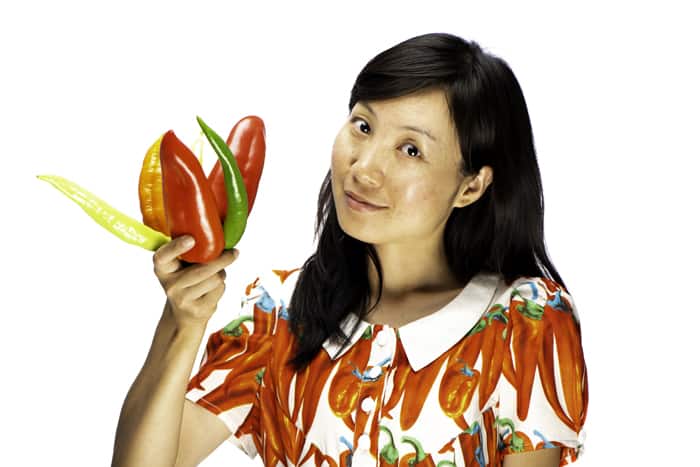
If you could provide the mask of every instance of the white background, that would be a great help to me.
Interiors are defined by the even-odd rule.
[[[522,86],[530,112],[544,187],[546,239],[550,255],[575,299],[581,319],[590,387],[586,448],[580,466],[692,464],[697,418],[697,305],[694,299],[697,255],[698,55],[697,15],[670,2],[646,5],[587,1],[576,7],[547,4],[444,2],[325,2],[325,7],[303,3],[163,2],[25,2],[0,7],[0,90],[2,158],[2,269],[0,305],[2,310],[1,465],[109,465],[121,405],[146,356],[165,297],[152,270],[152,253],[117,240],[36,174],[58,174],[79,183],[129,215],[139,218],[137,183],[143,154],[159,134],[170,128],[189,145],[199,137],[196,114],[225,136],[237,120],[252,113],[263,117],[267,130],[267,158],[254,210],[241,243],[239,260],[228,268],[227,290],[206,334],[229,322],[241,289],[258,267],[294,268],[311,255],[318,189],[329,166],[331,144],[345,117],[351,87],[362,66],[377,53],[409,37],[429,32],[449,32],[474,40],[509,63]],[[203,466],[260,465],[226,442],[204,462]],[[211,150],[203,153],[206,174],[216,159]]]

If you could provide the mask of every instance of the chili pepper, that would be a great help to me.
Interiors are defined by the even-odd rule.
[[[389,429],[389,428],[384,425],[380,425],[379,429],[384,432],[390,437],[390,441],[382,447],[379,453],[380,459],[380,467],[387,465],[392,465],[397,463],[399,456],[399,452],[395,445],[393,435]]]
[[[227,378],[222,384],[206,394],[206,401],[216,406],[223,411],[254,402],[259,385],[258,378],[259,369],[254,369],[241,373],[235,365],[227,367],[222,365],[222,369],[232,369],[234,373],[229,373],[229,375],[234,374],[234,378]]]
[[[303,436],[292,422],[291,426],[280,423],[281,417],[277,410],[278,404],[271,379],[271,373],[266,372],[263,377],[260,393],[260,402],[262,409],[261,414],[265,435],[265,457],[266,463],[273,459],[272,465],[278,465],[277,460],[280,460],[282,464],[286,465],[287,461],[287,456],[295,458],[292,465],[297,465],[297,461],[301,448],[297,451],[299,437],[303,443]],[[289,429],[295,430],[290,434]]]
[[[482,377],[479,383],[479,409],[482,410],[488,399],[495,390],[498,380],[500,379],[505,348],[509,340],[509,332],[511,328],[507,326],[507,318],[503,312],[503,306],[499,304],[495,304],[487,315],[487,326],[483,332],[484,334],[482,341],[481,351],[482,357]]]
[[[299,465],[298,461],[301,455],[305,438],[296,425],[285,413],[279,413],[280,406],[276,405],[272,410],[275,422],[278,429],[283,448],[283,451],[290,465]],[[275,398],[275,393],[267,400]],[[268,393],[273,391],[264,391]]]
[[[165,214],[162,189],[162,177],[160,165],[160,146],[163,135],[160,135],[157,139],[149,148],[144,157],[140,174],[138,188],[140,208],[144,224],[167,235],[170,235]]]
[[[467,423],[463,415],[470,402],[479,380],[479,372],[473,369],[480,351],[484,332],[478,331],[463,339],[457,347],[449,353],[445,372],[440,383],[438,395],[440,406],[445,414],[454,419],[456,424],[463,429],[467,429]]]
[[[415,450],[415,454],[413,454],[413,458],[409,459],[408,463],[410,467],[435,467],[435,465],[431,455],[430,454],[426,454],[421,444],[417,438],[408,436],[402,436],[401,442],[411,444]]]
[[[497,448],[498,446],[498,428],[495,421],[495,417],[493,408],[489,408],[488,410],[482,412],[483,428],[483,432],[486,438],[482,445],[484,445],[489,456],[494,456],[494,459],[489,459],[489,465],[495,466],[497,465],[501,465],[498,460],[499,453]]]
[[[517,383],[516,379],[512,353],[510,345],[506,345],[503,358],[502,369],[502,373],[513,387],[517,387]],[[507,316],[510,314],[507,312],[503,313]],[[507,331],[512,334],[512,330]]]
[[[284,305],[280,305],[280,311],[277,315],[276,330],[276,339],[274,339],[272,357],[275,362],[272,366],[274,369],[272,376],[274,385],[278,393],[278,397],[282,408],[285,412],[285,416],[295,420],[298,413],[298,407],[290,407],[290,400],[289,396],[291,388],[290,384],[295,374],[293,367],[284,363],[292,356],[295,341],[292,334],[289,329],[288,321],[284,316],[283,309]]]
[[[160,158],[163,181],[163,195],[168,227],[173,236],[190,235],[195,239],[195,246],[180,256],[184,260],[191,263],[206,263],[218,257],[224,249],[224,236],[217,210],[215,198],[199,163],[191,150],[178,139],[173,131],[169,130],[162,138],[160,149]]]
[[[436,378],[449,354],[445,353],[439,357],[427,366],[411,376],[405,384],[405,393],[400,413],[400,425],[403,430],[410,428],[416,421],[422,409],[429,392],[433,386]]]
[[[587,377],[580,337],[580,329],[571,311],[571,306],[562,299],[559,290],[546,301],[544,315],[546,323],[544,331],[542,351],[538,358],[538,367],[543,390],[548,401],[559,418],[573,430],[578,432],[582,426],[586,416],[587,400]],[[553,355],[554,339],[556,344],[563,393],[569,415],[565,414],[561,406],[557,393],[555,381]]]
[[[406,381],[412,370],[406,356],[401,340],[397,338],[396,359],[395,369],[393,375],[393,383],[391,393],[389,398],[382,408],[382,415],[387,417],[393,419],[391,412],[398,403],[404,393]]]
[[[399,460],[399,466],[397,467],[412,467],[411,465],[411,461],[415,460],[416,454],[414,453],[410,453],[410,452],[401,456]]]
[[[499,426],[505,426],[510,429],[510,433],[504,437],[504,442],[507,447],[507,453],[512,453],[533,450],[532,442],[526,434],[520,431],[516,431],[514,423],[511,419],[496,417],[496,424]]]
[[[243,118],[236,123],[232,129],[226,142],[234,155],[246,188],[248,207],[247,212],[249,217],[253,207],[260,179],[264,166],[266,146],[265,137],[265,127],[262,119],[251,115]],[[223,169],[221,162],[217,160],[208,178],[216,197],[220,217],[223,221],[226,215],[227,207],[227,194]]]
[[[188,384],[188,391],[192,388],[204,389],[201,384],[213,371],[229,364],[230,360],[238,356],[245,351],[250,334],[247,328],[243,325],[243,321],[248,321],[254,319],[249,315],[244,315],[237,318],[220,330],[213,333],[208,338],[205,350],[205,359],[195,376],[193,376]]]
[[[205,135],[215,151],[223,168],[227,197],[227,210],[223,226],[226,249],[231,249],[236,245],[242,236],[246,226],[248,211],[248,203],[245,185],[235,159],[229,148],[220,136],[215,132],[198,116],[197,120]]]
[[[517,396],[517,415],[522,421],[526,418],[528,413],[538,355],[542,346],[544,323],[542,316],[544,312],[543,306],[520,295],[519,291],[515,289],[512,295],[519,296],[525,303],[510,302],[515,306],[516,310],[510,313],[512,325],[512,343],[515,360],[515,369]]]
[[[325,383],[330,376],[331,372],[337,367],[337,361],[331,361],[329,356],[324,352],[320,352],[326,356],[323,358],[314,359],[302,372],[307,373],[302,377],[311,384],[305,384],[302,398],[303,402],[301,409],[302,428],[304,433],[308,433],[311,428],[317,412],[317,408],[321,398],[321,393],[325,385],[318,382]]]
[[[459,434],[458,438],[464,466],[467,467],[480,467],[484,465],[484,463],[481,458],[483,454],[481,450],[480,435],[480,425],[475,421],[469,429]]]
[[[171,240],[168,236],[147,226],[119,211],[89,191],[73,182],[56,175],[37,175],[39,179],[48,182],[77,204],[92,218],[101,226],[125,242],[153,251]]]
[[[170,235],[167,224],[164,207],[162,189],[162,174],[160,164],[160,145],[162,138],[162,134],[151,146],[146,153],[142,163],[142,169],[139,178],[139,196],[140,208],[144,224],[167,235]],[[202,156],[203,142],[200,138],[193,143],[192,150],[198,147],[198,159],[201,166],[202,163]]]
[[[562,407],[556,392],[553,357],[553,334],[550,323],[546,322],[544,330],[542,349],[538,357],[538,368],[541,384],[546,397],[550,405],[558,417],[572,430],[576,429],[571,419],[567,416]]]
[[[474,391],[479,384],[480,374],[478,370],[470,368],[464,361],[455,361],[453,364],[448,364],[439,387],[439,403],[444,413],[448,416],[455,419],[459,426],[463,427],[457,417],[462,416],[471,401]]]
[[[343,419],[350,430],[354,431],[354,423],[351,416],[352,411],[356,408],[362,385],[366,383],[363,378],[361,369],[366,367],[371,349],[370,342],[372,338],[371,327],[368,325],[360,341],[342,356],[338,362],[339,368],[330,383],[328,391],[328,405],[336,417]]]

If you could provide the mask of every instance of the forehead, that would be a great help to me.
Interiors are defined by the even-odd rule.
[[[400,127],[405,125],[423,128],[436,137],[438,145],[449,145],[456,136],[449,112],[449,109],[445,93],[441,90],[429,90],[384,100],[360,101],[356,104],[355,109],[366,109],[368,104],[376,113],[380,124],[385,124],[389,127]]]

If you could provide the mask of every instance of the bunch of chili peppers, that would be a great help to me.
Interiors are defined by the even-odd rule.
[[[247,116],[240,120],[232,129],[226,142],[198,116],[196,120],[219,158],[207,178],[204,174],[201,162],[188,147],[179,140],[171,130],[160,136],[146,152],[141,169],[138,192],[143,223],[119,211],[89,191],[62,177],[54,175],[40,175],[36,177],[48,182],[75,202],[100,225],[124,241],[153,251],[177,236],[190,235],[195,239],[195,246],[179,258],[192,263],[205,263],[219,256],[223,250],[233,248],[241,239],[254,203],[265,159],[265,128],[262,119],[256,116]]]

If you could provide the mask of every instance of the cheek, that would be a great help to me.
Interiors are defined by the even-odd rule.
[[[430,183],[417,183],[413,182],[406,185],[408,187],[404,190],[404,194],[403,196],[405,204],[410,208],[411,206],[418,207],[424,206],[431,208],[437,200],[438,194],[434,187],[434,184]]]
[[[353,147],[349,142],[347,136],[341,135],[336,136],[331,152],[331,172],[334,179],[342,178],[349,168],[353,153]]]
[[[352,151],[352,147],[349,140],[348,136],[342,131],[335,139],[333,144],[332,151],[332,159],[338,161],[349,158]]]

